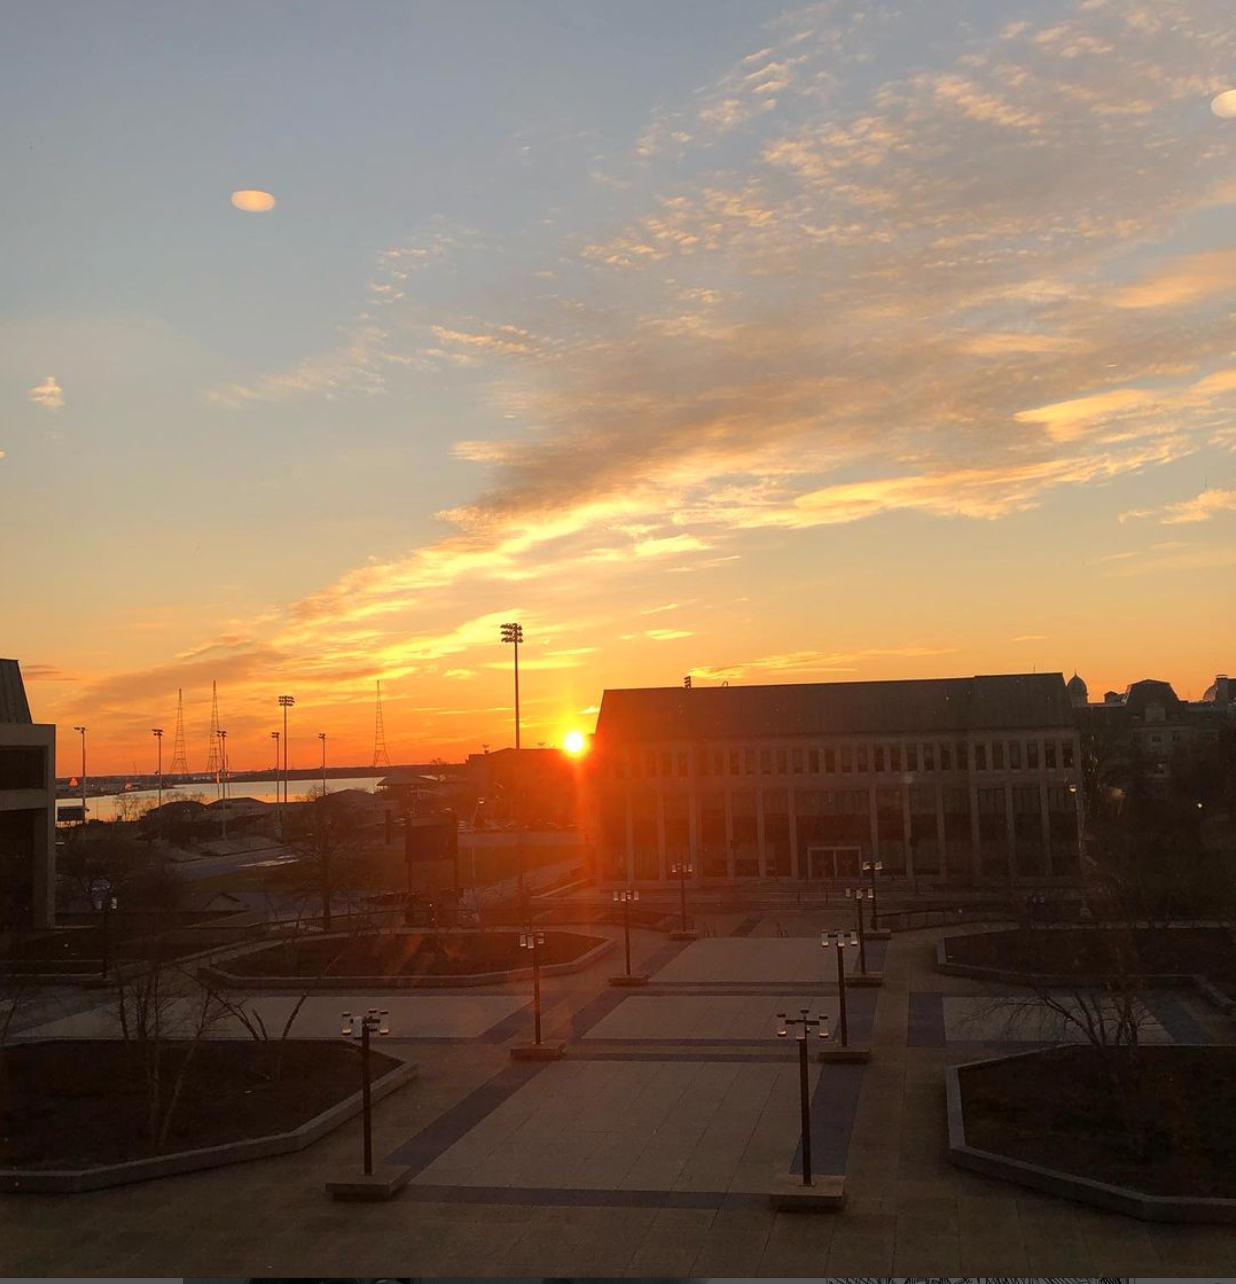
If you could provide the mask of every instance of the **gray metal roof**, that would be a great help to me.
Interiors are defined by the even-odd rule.
[[[26,695],[18,661],[9,659],[0,659],[0,724],[32,724],[33,721]]]
[[[1062,673],[866,682],[695,688],[622,689],[605,691],[597,724],[598,743],[608,739],[626,741],[919,733],[961,733],[977,730],[1072,726],[1073,718]]]

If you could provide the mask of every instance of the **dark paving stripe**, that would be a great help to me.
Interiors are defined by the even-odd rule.
[[[718,1051],[682,1052],[670,1050],[651,1051],[591,1049],[571,1049],[570,1056],[571,1061],[645,1061],[732,1062],[738,1063],[770,1061],[785,1061],[784,1052],[763,1052],[755,1051],[744,1053]]]
[[[750,915],[735,927],[731,935],[735,937],[748,937],[765,915],[761,914]]]
[[[1155,992],[1147,996],[1147,1004],[1152,1014],[1164,1028],[1174,1043],[1187,1044],[1209,1044],[1211,1039],[1204,1027],[1170,994]]]
[[[480,1035],[478,1041],[488,1043],[503,1043],[526,1030],[533,1023],[532,1001],[529,1001]],[[544,1009],[542,1014],[544,1019]]]
[[[413,1184],[405,1188],[404,1195],[418,1202],[618,1207],[712,1209],[767,1206],[767,1195],[723,1192],[494,1187],[442,1186]]]
[[[909,996],[907,1038],[907,1047],[942,1047],[946,1045],[943,999],[943,993],[911,992]]]
[[[548,1063],[518,1062],[505,1068],[435,1120],[414,1137],[389,1154],[389,1162],[410,1167],[415,1174],[423,1169],[541,1072]]]
[[[811,1103],[812,1174],[844,1174],[861,1085],[863,1065],[822,1065]],[[802,1174],[802,1149],[800,1140],[790,1171]]]

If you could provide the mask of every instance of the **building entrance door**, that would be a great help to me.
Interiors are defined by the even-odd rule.
[[[806,879],[813,881],[835,881],[839,879],[858,879],[860,868],[860,847],[837,847],[809,846],[807,852]]]

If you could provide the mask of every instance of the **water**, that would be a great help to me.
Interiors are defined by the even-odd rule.
[[[114,795],[87,796],[87,815],[90,820],[110,821],[122,816],[126,808],[132,807],[136,815],[158,803],[158,790],[153,788],[130,791]],[[272,804],[276,802],[276,783],[270,779],[253,781],[231,779],[228,783],[228,797],[232,799],[247,797]],[[209,804],[220,797],[218,786],[212,781],[191,783],[173,788],[165,784],[163,791],[163,803],[196,797]],[[357,789],[373,793],[381,776],[354,778],[329,778],[327,782],[328,791],[333,793],[346,789]],[[288,802],[302,800],[321,788],[321,780],[303,779],[288,781]],[[69,796],[57,800],[57,807],[80,807],[80,799]]]

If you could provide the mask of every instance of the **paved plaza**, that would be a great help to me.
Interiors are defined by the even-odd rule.
[[[396,1036],[383,1049],[419,1063],[419,1078],[375,1107],[375,1152],[412,1170],[410,1185],[388,1205],[346,1205],[325,1197],[323,1182],[357,1167],[360,1125],[351,1122],[302,1153],[78,1196],[5,1196],[0,1252],[12,1272],[33,1275],[295,1275],[586,1276],[1198,1275],[1219,1273],[1236,1255],[1236,1227],[1149,1225],[958,1170],[948,1161],[943,1072],[947,1065],[1026,1048],[1052,1031],[1009,1016],[992,998],[1009,990],[935,972],[934,949],[943,929],[922,930],[868,943],[868,967],[883,974],[883,986],[848,991],[850,1035],[873,1047],[869,1064],[811,1064],[813,1161],[817,1172],[846,1178],[847,1207],[828,1215],[773,1214],[764,1197],[771,1178],[799,1168],[798,1072],[795,1045],[775,1038],[776,1012],[807,1007],[838,1024],[834,958],[819,947],[820,922],[809,917],[717,916],[706,939],[682,944],[651,932],[632,931],[633,967],[651,976],[644,990],[611,988],[612,956],[575,975],[544,978],[545,1036],[567,1042],[567,1057],[552,1063],[511,1062],[508,1046],[531,1037],[530,984],[450,992],[314,996],[297,1022],[297,1034],[336,1038],[340,1010],[389,1007]],[[1151,994],[1146,1036],[1153,1041],[1231,1042],[1234,1026],[1188,991]],[[97,1038],[109,1018],[102,999],[71,996],[20,1033]],[[253,994],[250,1000],[272,1024],[293,1000],[287,996]]]

